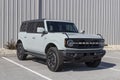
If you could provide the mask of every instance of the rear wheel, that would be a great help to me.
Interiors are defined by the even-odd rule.
[[[56,47],[52,47],[50,48],[49,48],[46,55],[47,57],[47,65],[50,70],[54,72],[61,71],[62,70],[63,62],[63,57],[62,53],[58,53],[58,51]]]
[[[27,54],[25,54],[25,51],[23,47],[22,43],[18,43],[17,46],[17,56],[19,60],[25,60],[27,56]]]
[[[90,62],[85,62],[85,64],[89,67],[94,67],[92,68],[98,67],[101,62],[101,59],[97,59],[99,60],[95,60]]]

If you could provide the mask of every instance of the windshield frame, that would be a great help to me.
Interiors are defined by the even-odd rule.
[[[46,21],[46,27],[47,27],[47,31],[51,33],[61,33],[61,32],[67,32],[67,33],[79,33],[77,28],[74,23],[71,22],[65,22],[65,21]],[[50,26],[50,22],[52,24],[56,23],[58,25],[58,24],[61,24],[62,25],[62,29],[63,29],[63,26],[64,24],[72,25],[72,27],[71,28],[74,28],[72,29],[73,31],[61,31],[59,30],[59,31],[50,31],[49,29],[51,28],[49,26]],[[48,23],[49,22],[49,23]],[[67,26],[67,25],[66,25]],[[56,27],[57,28],[57,27]],[[73,29],[74,29],[74,30]]]

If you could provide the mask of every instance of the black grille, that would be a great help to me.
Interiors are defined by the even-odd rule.
[[[100,44],[104,44],[104,39],[70,39],[73,40],[74,44],[72,47],[69,47],[69,48],[77,48],[78,49],[102,48],[104,46]],[[68,47],[68,46],[67,47]]]

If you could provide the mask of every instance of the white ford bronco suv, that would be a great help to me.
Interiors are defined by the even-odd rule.
[[[97,67],[101,62],[101,58],[105,55],[106,51],[104,49],[103,51],[104,44],[104,40],[102,36],[100,34],[94,35],[82,33],[79,33],[76,27],[73,22],[63,21],[53,20],[37,19],[39,20],[34,20],[26,21],[22,22],[22,23],[18,37],[17,46],[16,44],[17,50],[17,56],[19,60],[25,60],[28,54],[32,55],[37,57],[46,59],[46,63],[48,67],[50,70],[55,72],[57,71],[61,71],[63,66],[63,63],[66,62],[83,62],[89,67]]]

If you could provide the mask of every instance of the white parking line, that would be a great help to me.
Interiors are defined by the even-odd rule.
[[[119,59],[120,61],[120,58],[116,57],[106,56],[104,56],[108,58]]]
[[[16,65],[29,71],[43,78],[47,80],[53,80],[39,73],[28,68],[12,60],[5,57],[1,57],[4,59]]]
[[[116,71],[119,71],[120,73],[120,69],[110,68],[108,68],[108,69]],[[106,68],[108,67],[103,66],[99,66],[99,67],[107,69]]]

